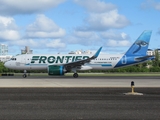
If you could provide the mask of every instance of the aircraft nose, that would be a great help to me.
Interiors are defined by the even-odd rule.
[[[10,68],[10,66],[9,62],[5,62],[4,66],[7,68]]]

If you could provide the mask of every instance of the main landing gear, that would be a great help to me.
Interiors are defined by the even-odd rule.
[[[77,68],[73,68],[72,71],[73,73],[74,71],[73,77],[76,78],[78,77]]]
[[[78,78],[78,73],[74,73],[73,76],[74,78]]]

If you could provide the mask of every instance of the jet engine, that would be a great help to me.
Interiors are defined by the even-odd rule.
[[[64,67],[64,66],[50,65],[48,67],[48,75],[64,75],[65,72]]]

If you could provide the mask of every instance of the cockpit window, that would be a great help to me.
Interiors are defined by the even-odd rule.
[[[16,61],[16,58],[12,58],[10,59]]]

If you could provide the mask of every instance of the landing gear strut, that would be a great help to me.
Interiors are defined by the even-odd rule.
[[[27,76],[27,72],[28,71],[24,70],[23,78],[26,78]]]
[[[75,72],[73,75],[74,78],[77,78],[78,76],[77,72],[76,74]]]

